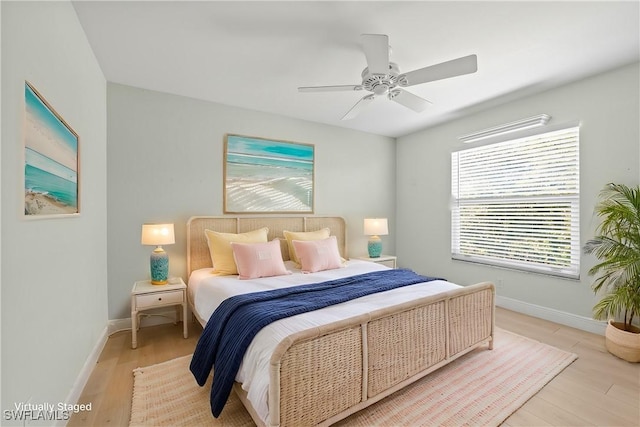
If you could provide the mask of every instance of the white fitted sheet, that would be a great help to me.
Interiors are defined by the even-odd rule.
[[[409,301],[460,287],[442,279],[428,282],[416,284],[362,297],[354,300],[276,321],[262,329],[256,336],[248,348],[235,380],[242,384],[242,388],[247,392],[247,397],[262,420],[266,423],[268,416],[269,363],[272,352],[282,340],[293,333]],[[193,271],[189,279],[188,290],[194,310],[200,318],[207,320],[224,299],[240,294],[321,282],[363,273],[387,269],[387,267],[367,261],[351,260],[346,262],[344,268],[303,275],[289,260],[285,263],[288,269],[293,274],[252,280],[239,280],[237,276],[212,276],[210,268]]]

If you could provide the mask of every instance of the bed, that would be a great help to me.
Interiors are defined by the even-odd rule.
[[[233,388],[258,426],[274,426],[330,425],[374,403],[478,347],[493,348],[495,305],[495,292],[493,284],[486,282],[462,287],[440,279],[409,286],[278,321],[260,331],[247,351]],[[251,293],[252,286],[278,287],[324,280],[388,268],[375,263],[348,259],[346,247],[347,233],[345,222],[341,217],[305,216],[250,216],[244,217],[191,217],[187,225],[187,256],[189,305],[196,319],[204,326],[218,303],[216,293],[221,289],[237,289],[239,283]],[[239,281],[237,276],[211,277],[212,264],[205,229],[225,233],[246,233],[263,227],[268,227],[268,241],[279,240],[282,257],[290,274],[286,276]],[[343,268],[303,275],[290,259],[289,248],[283,236],[283,231],[308,232],[329,228],[345,261]],[[209,283],[215,280],[214,291]]]

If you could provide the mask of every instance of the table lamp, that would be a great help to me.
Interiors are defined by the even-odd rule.
[[[370,258],[375,258],[380,257],[382,250],[382,243],[379,235],[388,235],[388,223],[387,218],[364,218],[364,234],[371,236],[368,242],[368,253]]]
[[[174,229],[174,224],[143,224],[141,241],[142,245],[152,245],[156,247],[151,254],[150,259],[151,283],[155,285],[162,285],[168,282],[169,259],[167,253],[163,250],[162,245],[175,244]]]

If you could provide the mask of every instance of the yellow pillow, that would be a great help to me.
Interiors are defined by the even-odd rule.
[[[299,265],[300,261],[295,252],[295,248],[292,242],[294,240],[306,241],[319,240],[327,239],[330,235],[330,228],[324,228],[316,231],[306,232],[293,232],[285,230],[284,229],[283,234],[287,241],[289,252],[289,258],[293,261]]]
[[[216,232],[205,228],[205,233],[207,240],[212,261],[214,275],[238,275],[238,270],[234,258],[231,242],[246,243],[262,243],[267,241],[268,227],[263,228],[239,234]]]

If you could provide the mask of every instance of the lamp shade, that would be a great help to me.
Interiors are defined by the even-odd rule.
[[[388,235],[388,223],[387,218],[364,218],[364,234],[372,236],[375,235],[379,236],[380,235]]]
[[[174,224],[143,224],[142,231],[141,244],[158,246],[171,244],[175,244],[174,228]]]

